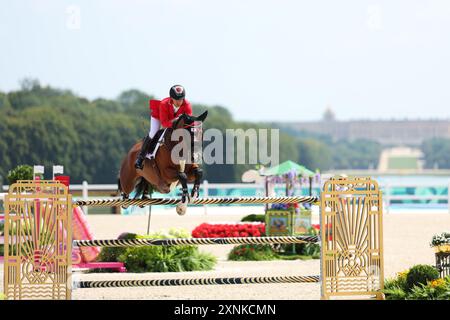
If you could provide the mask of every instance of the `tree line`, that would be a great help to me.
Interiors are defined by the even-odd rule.
[[[71,176],[71,183],[81,183],[84,179],[90,183],[116,183],[120,164],[130,147],[148,132],[149,120],[148,100],[156,98],[150,94],[134,89],[123,91],[114,99],[101,99],[89,100],[70,91],[41,85],[38,80],[26,79],[21,82],[21,87],[18,91],[0,92],[0,175],[5,178],[9,170],[21,164],[51,166],[57,164],[65,166],[65,173]],[[378,143],[371,141],[334,141],[328,136],[310,135],[296,136],[292,132],[282,131],[280,135],[280,161],[291,160],[302,164],[312,170],[345,169],[365,169],[376,166],[382,148]],[[208,117],[204,124],[204,129],[215,128],[223,132],[227,129],[271,128],[271,124],[236,121],[226,107],[193,104],[193,113],[197,115],[208,109]],[[239,182],[243,172],[249,169],[254,169],[255,165],[240,165],[213,164],[204,166],[204,178],[211,182]],[[450,141],[444,140],[425,141],[423,148],[426,155],[427,166],[434,167],[438,162],[439,168],[450,168]]]

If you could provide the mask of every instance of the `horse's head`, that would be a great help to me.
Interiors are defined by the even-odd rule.
[[[178,120],[173,123],[172,128],[173,129],[180,129],[185,128],[183,129],[188,129],[193,126],[196,122],[204,122],[207,116],[208,112],[207,110],[200,115],[198,116],[191,116],[183,113],[183,114],[179,116]]]
[[[202,124],[206,118],[208,113],[207,110],[198,116],[192,116],[185,114],[180,115],[178,119],[173,123],[172,128],[172,136],[174,133],[174,131],[183,130],[180,134],[176,134],[175,142],[177,143],[181,142],[183,146],[184,150],[189,150],[190,157],[191,159],[187,162],[199,163],[201,156],[201,149],[203,136],[202,129]],[[187,156],[189,158],[183,151],[182,153],[184,158]],[[185,139],[182,137],[188,138],[190,139]]]

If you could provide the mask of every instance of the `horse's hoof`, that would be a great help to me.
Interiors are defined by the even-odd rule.
[[[178,203],[176,206],[176,211],[178,215],[183,215],[185,214],[187,209],[187,205],[184,203]]]

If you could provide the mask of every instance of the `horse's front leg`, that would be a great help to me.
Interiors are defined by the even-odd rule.
[[[181,202],[177,205],[176,210],[179,215],[184,215],[186,211],[187,207],[187,205],[190,201],[190,197],[189,195],[187,182],[188,180],[187,174],[185,172],[185,161],[180,161],[180,169],[177,173],[177,177],[182,187],[182,191]]]
[[[129,199],[129,195],[125,193],[122,190],[121,194],[122,200],[127,200]],[[126,209],[130,206],[123,204],[120,206],[124,209]]]
[[[181,189],[182,191],[181,200],[183,203],[187,203],[188,202],[190,198],[189,197],[187,181],[187,176],[185,173],[181,172],[178,175],[178,177],[182,187]]]
[[[192,199],[196,199],[199,197],[200,187],[201,180],[203,175],[203,171],[201,168],[195,167],[192,172],[193,172],[195,179],[193,187],[191,193],[191,197]]]

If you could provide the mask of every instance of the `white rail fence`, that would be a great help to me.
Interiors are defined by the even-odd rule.
[[[450,183],[446,184],[435,184],[426,182],[420,183],[406,183],[398,182],[396,183],[385,183],[380,185],[383,192],[383,200],[387,213],[392,206],[393,201],[403,201],[407,200],[422,201],[430,201],[434,200],[438,201],[440,200],[446,202],[447,210],[450,214]],[[447,189],[446,194],[427,194],[419,195],[397,194],[393,194],[393,190],[396,188],[413,188],[417,190],[419,188]],[[444,206],[444,203],[441,205]]]

